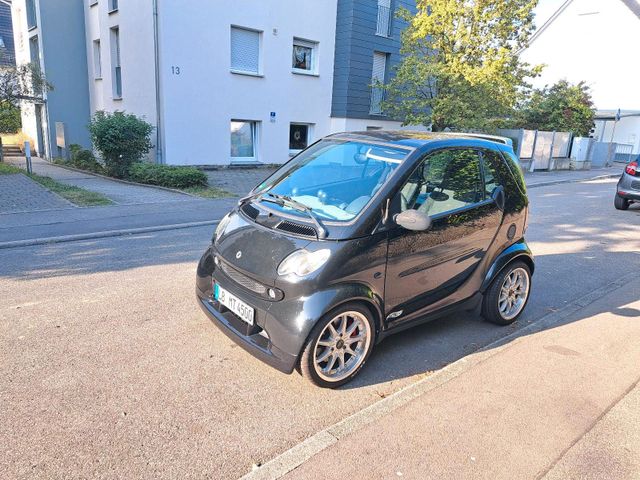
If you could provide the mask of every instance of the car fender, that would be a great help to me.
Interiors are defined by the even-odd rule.
[[[522,238],[517,242],[504,249],[494,260],[487,272],[480,288],[480,292],[484,293],[499,273],[510,263],[514,260],[520,258],[524,260],[529,265],[532,275],[534,271],[534,266],[533,255],[524,238]]]
[[[354,301],[363,303],[371,309],[376,323],[376,328],[379,329],[383,310],[381,297],[368,285],[353,282],[334,284],[325,289],[315,292],[300,302],[283,303],[279,305],[274,303],[270,309],[266,329],[274,344],[287,353],[299,355],[313,328],[324,315],[343,304]]]

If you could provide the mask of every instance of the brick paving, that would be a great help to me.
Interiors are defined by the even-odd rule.
[[[46,189],[23,174],[12,174],[8,175],[0,175],[0,214],[60,209],[66,209],[75,207],[71,203]]]
[[[223,189],[239,196],[243,196],[269,176],[276,171],[277,168],[263,167],[257,168],[229,168],[217,170],[213,170],[205,171],[209,180],[209,185]]]

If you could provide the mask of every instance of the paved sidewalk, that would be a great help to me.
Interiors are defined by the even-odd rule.
[[[529,188],[554,184],[561,183],[584,181],[598,177],[606,176],[619,177],[625,167],[621,164],[615,164],[614,166],[605,168],[599,168],[588,170],[571,170],[553,171],[549,172],[545,171],[538,171],[531,173],[525,171],[525,182]]]
[[[208,177],[209,185],[223,189],[239,196],[243,196],[247,194],[256,186],[276,171],[276,168],[266,167],[260,167],[258,168],[228,168],[216,170],[209,170],[205,171]]]
[[[75,206],[65,199],[51,192],[26,176],[21,174],[11,174],[7,175],[0,175],[0,214],[73,208]]]
[[[39,158],[32,158],[33,173],[51,178],[63,184],[75,186],[103,194],[117,204],[122,205],[128,205],[187,201],[193,198],[192,197],[178,193],[155,188],[128,184],[110,180],[104,178],[67,169],[57,166]],[[6,163],[21,167],[26,168],[24,157],[10,157],[5,159]]]
[[[640,411],[637,407],[640,355],[640,343],[630,340],[640,336],[640,301],[629,302],[628,287],[622,286],[556,322],[548,322],[546,330],[513,339],[510,343],[477,353],[464,360],[473,366],[466,368],[458,361],[459,373],[439,382],[409,402],[359,429],[340,432],[340,427],[323,432],[334,437],[333,443],[284,477],[288,479],[325,479],[328,472],[340,472],[341,476],[356,479],[385,478],[412,478],[493,479],[538,478],[548,472],[550,478],[640,478],[640,441],[637,427],[640,423]],[[258,475],[259,469],[252,478],[277,478]]]

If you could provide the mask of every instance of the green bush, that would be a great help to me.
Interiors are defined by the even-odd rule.
[[[107,174],[119,178],[126,178],[129,174],[130,169],[133,164],[140,161],[149,151],[152,147],[150,136],[153,130],[153,126],[144,120],[132,114],[117,111],[113,113],[100,111],[95,113],[89,125],[89,129],[94,146],[104,161],[104,166]]]
[[[69,146],[70,156],[70,160],[68,163],[73,167],[98,173],[103,173],[105,168],[98,162],[93,153],[93,152],[87,149],[83,149],[81,145],[71,144]]]
[[[173,188],[184,188],[200,186],[204,186],[208,183],[206,174],[194,167],[176,166],[161,165],[141,162],[134,164],[130,167],[128,179],[136,182]]]

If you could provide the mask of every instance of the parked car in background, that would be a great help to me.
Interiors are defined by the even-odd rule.
[[[529,298],[534,262],[524,237],[527,226],[528,202],[524,180],[510,144],[506,139],[459,134],[404,132],[366,132],[334,134],[312,145],[274,173],[245,198],[221,221],[197,268],[197,298],[202,309],[223,332],[255,356],[287,374],[296,369],[317,386],[334,388],[349,381],[360,371],[378,341],[393,333],[454,311],[479,309],[486,320],[502,325],[512,324],[521,314]]]
[[[617,210],[627,210],[631,204],[635,202],[640,202],[640,169],[639,165],[640,159],[640,155],[637,159],[627,164],[618,182],[616,195],[614,199],[614,205]]]

